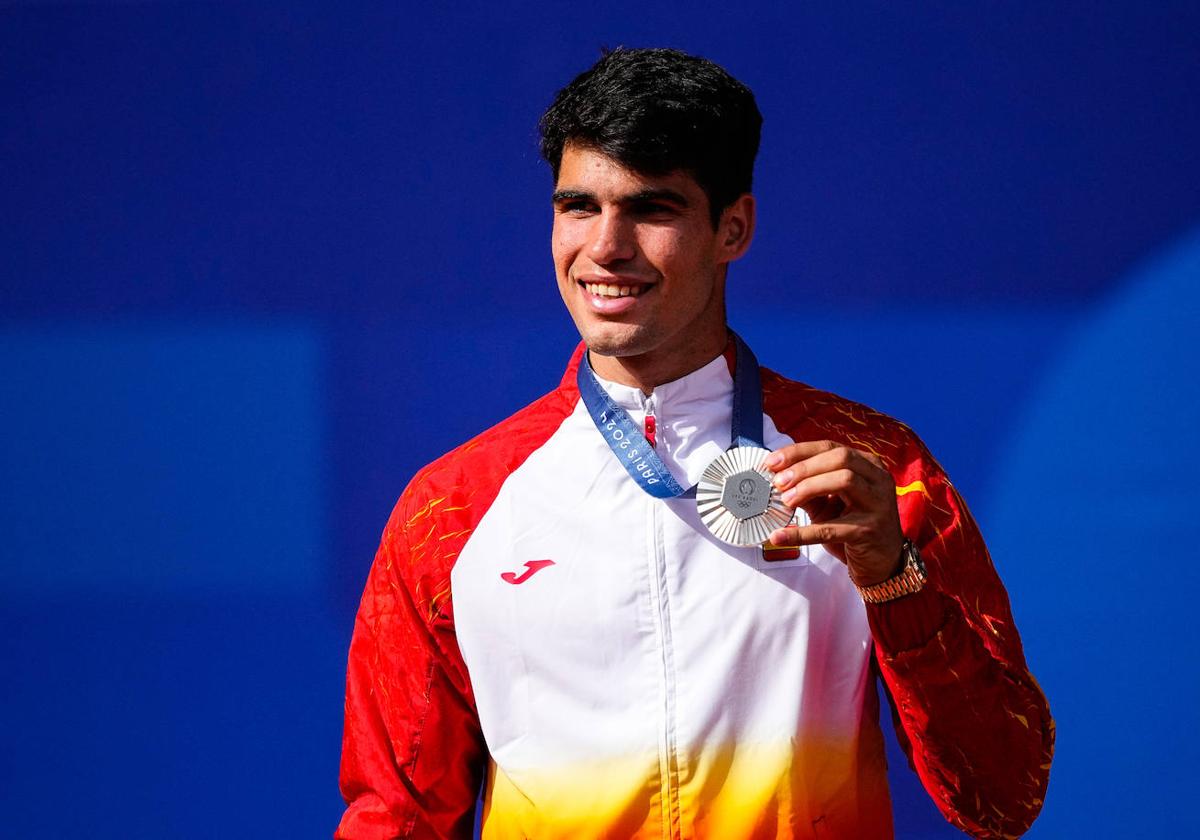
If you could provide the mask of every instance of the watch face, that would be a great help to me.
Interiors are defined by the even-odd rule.
[[[925,576],[926,570],[918,549],[915,543],[906,539],[904,543],[903,552],[905,556],[905,563],[906,567],[911,566],[917,570],[923,579]]]

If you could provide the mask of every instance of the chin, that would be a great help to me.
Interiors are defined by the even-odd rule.
[[[604,356],[623,357],[639,355],[653,348],[652,336],[643,328],[635,325],[621,325],[613,324],[593,325],[580,330],[582,337],[590,352]]]

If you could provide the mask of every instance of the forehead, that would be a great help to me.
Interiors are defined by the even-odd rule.
[[[564,148],[555,189],[585,192],[600,198],[613,198],[648,191],[669,190],[697,200],[704,197],[703,191],[691,173],[678,169],[664,174],[648,174],[633,170],[614,158],[591,148],[569,144]]]

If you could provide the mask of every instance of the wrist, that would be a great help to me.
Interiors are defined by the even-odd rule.
[[[860,594],[866,603],[873,604],[885,603],[920,591],[927,580],[927,574],[916,545],[906,538],[902,544],[898,561],[898,570],[891,576],[879,582],[869,585],[856,584]]]
[[[858,572],[851,566],[850,573],[852,581],[859,590],[883,583],[902,573],[907,562],[905,551],[906,540],[902,536],[898,547],[892,555],[891,563],[880,565],[877,569],[866,572]]]

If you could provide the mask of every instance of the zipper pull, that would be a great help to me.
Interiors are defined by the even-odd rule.
[[[645,408],[644,433],[646,439],[652,448],[656,448],[656,418],[654,414],[653,399],[652,397],[646,401]]]

